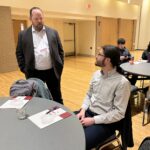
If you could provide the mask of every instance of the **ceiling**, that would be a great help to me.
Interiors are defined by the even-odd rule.
[[[142,5],[142,1],[144,0],[117,0],[120,1],[127,3],[130,1],[130,4],[141,5]]]

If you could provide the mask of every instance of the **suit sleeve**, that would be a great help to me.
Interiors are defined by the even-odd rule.
[[[18,41],[16,51],[16,56],[19,67],[22,72],[25,73],[25,60],[23,50],[23,45],[22,40],[23,32],[20,32],[18,36]]]
[[[64,64],[64,52],[60,39],[58,32],[56,31],[57,42],[58,46],[58,51],[63,64]]]

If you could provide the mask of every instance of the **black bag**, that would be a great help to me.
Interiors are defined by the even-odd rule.
[[[146,137],[142,142],[138,150],[150,150],[150,137]]]

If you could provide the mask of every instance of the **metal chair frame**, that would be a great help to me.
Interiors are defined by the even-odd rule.
[[[149,117],[150,111],[150,100],[147,98],[145,98],[143,110],[143,117],[142,124],[143,126],[149,123],[150,121],[150,115]],[[145,117],[147,113],[147,121],[145,124]]]
[[[115,146],[114,147],[112,150],[116,150],[120,149],[121,150],[122,148],[122,147],[121,143],[119,139],[120,135],[120,133],[117,134],[117,136],[115,132],[114,135],[110,136],[110,138],[109,138],[101,144],[96,147],[95,150],[102,150],[108,146],[114,144],[112,143],[117,142],[117,145]]]

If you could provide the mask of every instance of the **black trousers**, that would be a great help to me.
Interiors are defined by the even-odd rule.
[[[52,69],[46,70],[36,70],[28,71],[28,73],[26,75],[27,80],[28,78],[32,78],[32,77],[41,79],[41,80],[47,84],[48,88],[50,91],[54,101],[58,102],[59,103],[63,104],[62,94],[61,93],[61,87],[60,83],[61,81],[59,78],[58,80],[54,72],[54,71],[53,67]]]

